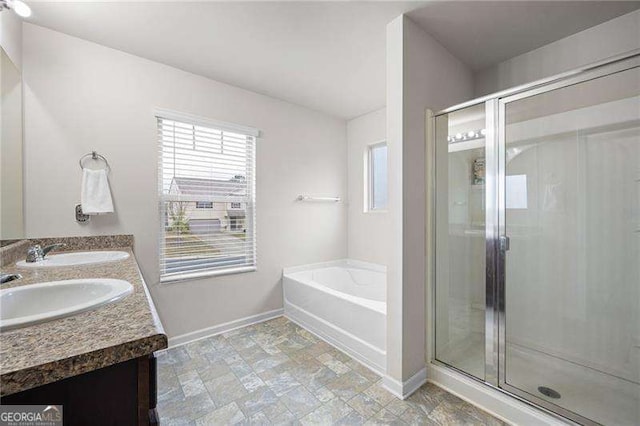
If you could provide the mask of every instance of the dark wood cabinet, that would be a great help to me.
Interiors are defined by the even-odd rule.
[[[154,355],[134,359],[27,390],[0,398],[0,403],[22,405],[62,405],[64,425],[73,426],[128,425],[137,426],[158,424],[156,412],[156,360]]]

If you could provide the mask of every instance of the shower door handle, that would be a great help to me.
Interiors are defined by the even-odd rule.
[[[510,238],[507,236],[504,235],[499,237],[499,246],[501,251],[505,252],[509,250],[510,248]]]

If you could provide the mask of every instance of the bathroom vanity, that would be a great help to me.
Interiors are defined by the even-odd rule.
[[[0,331],[0,404],[63,405],[64,425],[100,425],[104,424],[141,425],[157,424],[156,408],[156,368],[154,352],[167,347],[167,339],[139,270],[132,248],[133,236],[107,236],[109,237],[61,238],[24,241],[0,248],[2,273],[19,273],[23,278],[2,285],[2,290],[44,282],[96,278],[122,280],[132,284],[130,293],[115,301],[79,313],[18,328]],[[65,242],[64,251],[118,250],[130,254],[127,258],[92,264],[56,267],[18,267],[15,262],[23,259],[27,248],[34,244],[45,244]]]

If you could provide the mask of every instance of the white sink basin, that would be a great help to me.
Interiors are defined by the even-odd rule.
[[[97,279],[92,278],[47,282],[0,290],[0,329],[4,330],[21,327],[72,315],[98,307],[121,299],[133,291],[133,287],[129,282],[115,279]]]
[[[28,268],[36,268],[59,267],[83,265],[111,262],[127,259],[129,254],[123,251],[89,251],[85,252],[73,252],[47,255],[43,261],[29,263],[23,260],[16,263],[17,267]]]

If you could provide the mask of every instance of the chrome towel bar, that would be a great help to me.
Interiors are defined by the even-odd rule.
[[[297,195],[299,196],[295,199],[298,201],[319,201],[336,202],[340,202],[342,198],[338,197],[316,197],[304,195]]]

